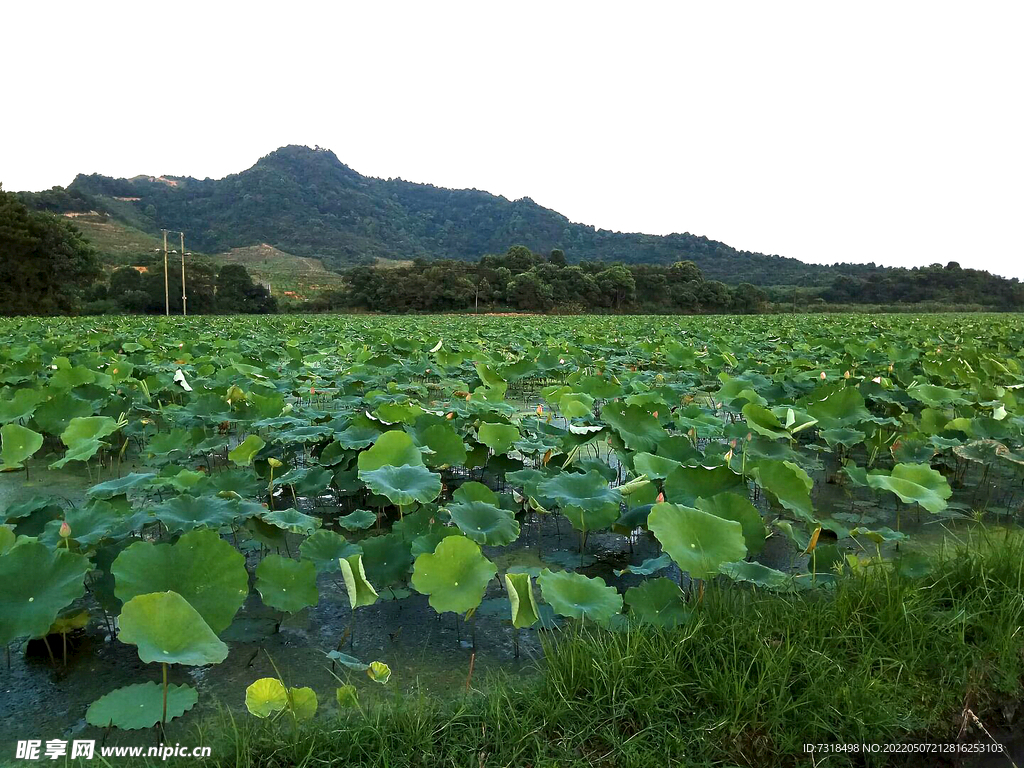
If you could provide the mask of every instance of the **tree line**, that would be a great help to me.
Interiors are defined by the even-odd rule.
[[[345,271],[346,287],[325,294],[310,302],[308,309],[324,311],[350,309],[392,312],[445,312],[510,310],[571,313],[594,312],[650,312],[657,313],[760,312],[768,309],[767,293],[751,284],[728,286],[718,281],[708,281],[693,261],[680,261],[670,266],[610,264],[599,262],[568,263],[561,249],[542,256],[519,244],[500,255],[487,255],[475,263],[447,260],[416,260],[402,267],[358,266]]]

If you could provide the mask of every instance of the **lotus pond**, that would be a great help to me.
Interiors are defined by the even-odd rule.
[[[1018,315],[846,316],[831,317],[446,317],[101,318],[0,320],[0,645],[0,741],[91,732],[113,742],[148,728],[181,729],[219,703],[261,718],[307,719],[336,708],[360,707],[414,684],[442,691],[468,685],[474,669],[526,669],[541,654],[540,636],[588,622],[615,630],[639,624],[674,627],[696,620],[707,580],[736,584],[735,590],[827,591],[847,575],[886,564],[906,574],[927,574],[936,544],[979,526],[1016,527],[1024,507],[1023,319]]]

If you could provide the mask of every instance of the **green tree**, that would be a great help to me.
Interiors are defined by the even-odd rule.
[[[80,308],[83,292],[99,277],[100,272],[94,250],[73,225],[53,215],[29,210],[15,194],[4,192],[0,186],[0,314],[8,315],[31,314],[47,315],[76,313]]]
[[[216,304],[218,311],[233,314],[258,314],[273,313],[277,311],[277,302],[263,285],[254,283],[246,268],[239,264],[226,264],[221,267],[217,275],[216,288]]]

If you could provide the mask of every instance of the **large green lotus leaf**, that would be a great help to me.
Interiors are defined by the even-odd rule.
[[[760,513],[747,498],[731,493],[721,493],[709,499],[698,498],[694,506],[700,510],[727,520],[733,520],[740,523],[743,529],[744,539],[748,554],[754,556],[760,553],[764,548],[767,535],[767,531]]]
[[[866,409],[864,397],[856,387],[847,386],[808,406],[806,411],[810,416],[818,421],[823,429],[836,429],[853,425],[870,418],[872,414]]]
[[[564,472],[538,484],[538,490],[542,496],[555,500],[560,507],[574,507],[590,512],[600,513],[614,511],[612,520],[617,519],[622,497],[619,491],[610,487],[608,481],[598,472],[592,470],[586,473]]]
[[[396,506],[407,506],[416,502],[428,503],[437,498],[441,490],[441,475],[430,472],[424,465],[406,465],[398,466],[384,465],[377,469],[369,470],[359,469],[359,477],[373,493],[387,497]]]
[[[361,548],[357,545],[349,542],[342,536],[334,531],[326,530],[319,530],[304,540],[299,547],[301,559],[312,561],[317,572],[337,572],[340,568],[339,563],[340,559],[361,553]]]
[[[926,465],[918,464],[896,464],[890,475],[878,474],[870,474],[867,478],[868,485],[877,490],[889,490],[906,503],[918,503],[927,510],[933,513],[940,512],[946,508],[948,500],[952,494],[952,490],[944,477],[937,471]]]
[[[710,498],[720,493],[729,492],[745,495],[747,491],[745,478],[726,466],[710,468],[702,466],[694,467],[681,466],[673,470],[664,481],[665,497],[675,503],[687,505],[693,504],[697,498]]]
[[[136,596],[124,604],[118,622],[120,628],[119,639],[126,644],[136,645],[140,659],[146,663],[175,663],[198,666],[219,663],[225,659],[229,648],[220,640],[198,612],[179,593],[168,591]]]
[[[553,572],[545,568],[537,578],[545,600],[557,614],[573,618],[588,618],[601,623],[609,621],[616,614],[621,613],[623,603],[622,597],[613,587],[607,586],[603,579],[586,577],[581,574],[565,571]]]
[[[173,544],[158,544],[142,541],[136,542],[120,553],[110,569],[115,579],[115,596],[125,603],[138,595],[168,591],[176,592],[188,601],[215,633],[222,633],[229,625],[248,594],[249,588],[245,557],[213,530],[197,530],[183,535]]]
[[[529,573],[506,573],[504,578],[510,601],[512,624],[517,629],[532,626],[539,619],[539,609],[532,588]]]
[[[761,487],[772,495],[782,506],[806,520],[813,520],[813,509],[810,496],[813,482],[804,470],[793,462],[776,460],[764,460],[757,462],[753,470],[754,475]]]
[[[275,478],[275,484],[291,487],[295,494],[302,496],[314,497],[323,493],[333,480],[333,472],[329,469],[322,467],[310,467],[299,469],[294,469],[280,478]]]
[[[724,574],[735,581],[748,582],[764,588],[776,590],[790,590],[793,586],[793,579],[790,575],[756,562],[739,562],[725,563],[720,566],[720,572]]]
[[[627,448],[633,451],[654,451],[658,442],[666,437],[666,433],[657,418],[647,409],[638,405],[627,405],[622,401],[614,401],[603,406],[601,410],[601,419],[619,434]]]
[[[391,533],[380,536],[374,536],[362,539],[360,543],[363,553],[363,564],[369,580],[378,587],[385,587],[404,580],[412,563],[411,544],[401,533]]]
[[[1006,445],[996,440],[990,439],[972,441],[964,445],[959,445],[953,448],[954,453],[960,457],[973,462],[983,464],[991,464],[1002,458],[1008,456],[1010,452]]]
[[[37,541],[23,539],[0,555],[0,647],[17,638],[44,636],[61,610],[85,593],[84,578],[90,568],[89,560],[84,556],[61,549],[53,551]]]
[[[478,438],[480,442],[487,446],[496,454],[506,454],[511,448],[514,442],[520,439],[520,432],[515,426],[497,423],[482,423],[478,429]]]
[[[944,387],[922,383],[907,388],[906,393],[911,397],[927,406],[934,408],[939,408],[963,401],[958,391]]]
[[[511,512],[488,503],[480,501],[451,504],[447,507],[452,520],[465,535],[477,543],[498,546],[508,545],[518,538],[520,531],[519,523]]]
[[[100,728],[116,727],[123,730],[134,730],[152,727],[164,719],[164,690],[162,685],[151,681],[146,683],[129,685],[115,690],[94,701],[87,709],[86,720],[90,725]],[[167,689],[166,700],[166,720],[172,720],[190,710],[198,702],[198,694],[195,688],[185,685],[170,684]]]
[[[373,587],[367,580],[362,561],[362,553],[339,559],[340,570],[345,583],[350,605],[354,611],[357,607],[372,605],[378,600],[378,594]]]
[[[276,712],[284,710],[288,707],[288,692],[286,688],[278,679],[268,677],[256,680],[246,688],[245,699],[246,707],[250,713],[259,718],[265,718]]]
[[[743,560],[747,553],[741,524],[732,520],[727,520],[697,509],[664,502],[654,505],[648,519],[648,525],[665,550],[680,567],[694,578],[705,579],[715,574],[722,563]]]
[[[625,602],[630,608],[630,613],[644,623],[667,628],[675,627],[688,621],[690,617],[682,590],[676,583],[666,577],[645,580],[641,585],[627,589],[624,598]]]
[[[422,454],[408,434],[402,431],[394,430],[379,435],[371,448],[359,454],[357,461],[359,472],[361,477],[364,471],[372,471],[388,465],[393,466],[409,465],[414,466],[423,466],[424,462]]]
[[[343,449],[360,449],[372,445],[382,433],[380,423],[372,420],[364,414],[360,413],[356,415],[344,430],[335,434],[335,440]]]
[[[267,555],[257,566],[255,587],[260,594],[265,605],[286,612],[294,612],[317,604],[319,597],[316,581],[316,568],[312,562],[296,560],[278,555]]]
[[[65,512],[63,518],[49,521],[38,540],[52,548],[64,547],[64,539],[60,535],[60,528],[65,521],[70,529],[70,539],[85,547],[91,546],[106,538],[116,540],[125,536],[133,529],[135,522],[134,516],[123,516],[117,508],[107,502],[93,501],[86,505],[70,509]]]
[[[259,435],[251,434],[233,449],[228,454],[229,459],[235,463],[244,466],[249,466],[257,454],[265,447],[266,443]]]
[[[101,440],[117,431],[119,427],[118,422],[112,418],[104,416],[91,416],[89,417],[78,417],[71,420],[67,427],[61,435],[61,439],[67,448],[67,452],[63,458],[50,464],[50,468],[60,468],[71,461],[87,461],[93,457],[104,444]]]
[[[323,523],[319,518],[307,515],[293,508],[281,510],[265,511],[260,515],[261,519],[269,524],[289,532],[309,535],[316,531]]]
[[[467,450],[462,438],[449,426],[442,424],[435,424],[423,430],[421,437],[424,443],[433,453],[426,455],[426,462],[430,467],[459,466],[463,465],[467,457]]]
[[[16,543],[16,536],[12,528],[0,524],[0,555],[5,553]]]
[[[866,436],[864,432],[847,427],[830,429],[823,429],[819,433],[824,439],[829,447],[833,448],[837,445],[841,445],[848,448],[863,442]]]
[[[759,434],[772,439],[789,438],[790,433],[773,413],[767,408],[755,403],[748,403],[742,407],[742,414],[749,429]]]
[[[663,480],[675,469],[681,466],[680,462],[673,459],[644,452],[636,454],[633,458],[633,465],[637,473],[656,480]]]
[[[468,481],[459,486],[454,492],[452,496],[454,502],[463,503],[478,501],[498,506],[500,501],[496,493],[485,485],[475,481]]]
[[[155,517],[163,523],[171,532],[192,530],[205,527],[216,529],[232,523],[237,515],[237,508],[228,500],[212,496],[180,496],[155,506],[152,511]]]
[[[411,584],[416,590],[429,596],[429,604],[437,613],[446,612],[464,613],[475,608],[480,604],[488,583],[497,571],[496,566],[484,557],[478,545],[470,539],[458,536],[443,538],[433,553],[425,553],[416,558]]]
[[[566,393],[559,398],[558,405],[560,411],[567,419],[588,417],[592,415],[592,410],[594,402],[594,398],[589,395],[584,393],[575,392],[573,393]]]
[[[338,518],[338,524],[349,531],[360,530],[368,528],[376,522],[377,516],[371,511],[364,509],[358,509],[349,514]]]
[[[582,533],[604,529],[618,523],[620,515],[618,506],[609,505],[594,511],[572,506],[566,506],[562,508],[562,513],[574,528]],[[638,517],[642,517],[642,512],[638,512]]]
[[[31,418],[39,404],[45,399],[45,393],[40,390],[22,388],[15,391],[12,399],[0,401],[0,423],[4,424],[24,420]]]
[[[136,473],[132,472],[124,477],[104,482],[90,487],[87,491],[87,495],[92,498],[108,499],[121,495],[125,495],[130,491],[145,485],[157,476],[153,473]]]
[[[60,392],[40,404],[34,414],[33,420],[35,425],[48,434],[57,436],[66,430],[73,419],[90,416],[93,412],[93,404],[67,392]]]
[[[2,463],[0,471],[5,471],[21,468],[23,462],[33,455],[41,448],[43,441],[43,435],[17,424],[7,424],[0,428],[0,459]]]

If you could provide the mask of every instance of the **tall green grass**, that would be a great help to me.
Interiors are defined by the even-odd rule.
[[[243,713],[216,725],[213,738],[215,764],[248,767],[265,766],[474,766],[745,766],[810,765],[802,744],[954,740],[963,724],[999,726],[1001,705],[1024,697],[1024,538],[1003,536],[940,555],[931,576],[912,580],[898,576],[890,567],[869,567],[824,592],[785,596],[739,589],[732,585],[709,585],[690,625],[674,631],[635,629],[619,633],[574,626],[549,639],[538,675],[527,679],[498,676],[478,683],[478,690],[446,699],[406,695],[361,715],[355,712],[315,721],[294,738],[288,727],[260,722]],[[885,757],[832,755],[824,765],[887,765]]]

